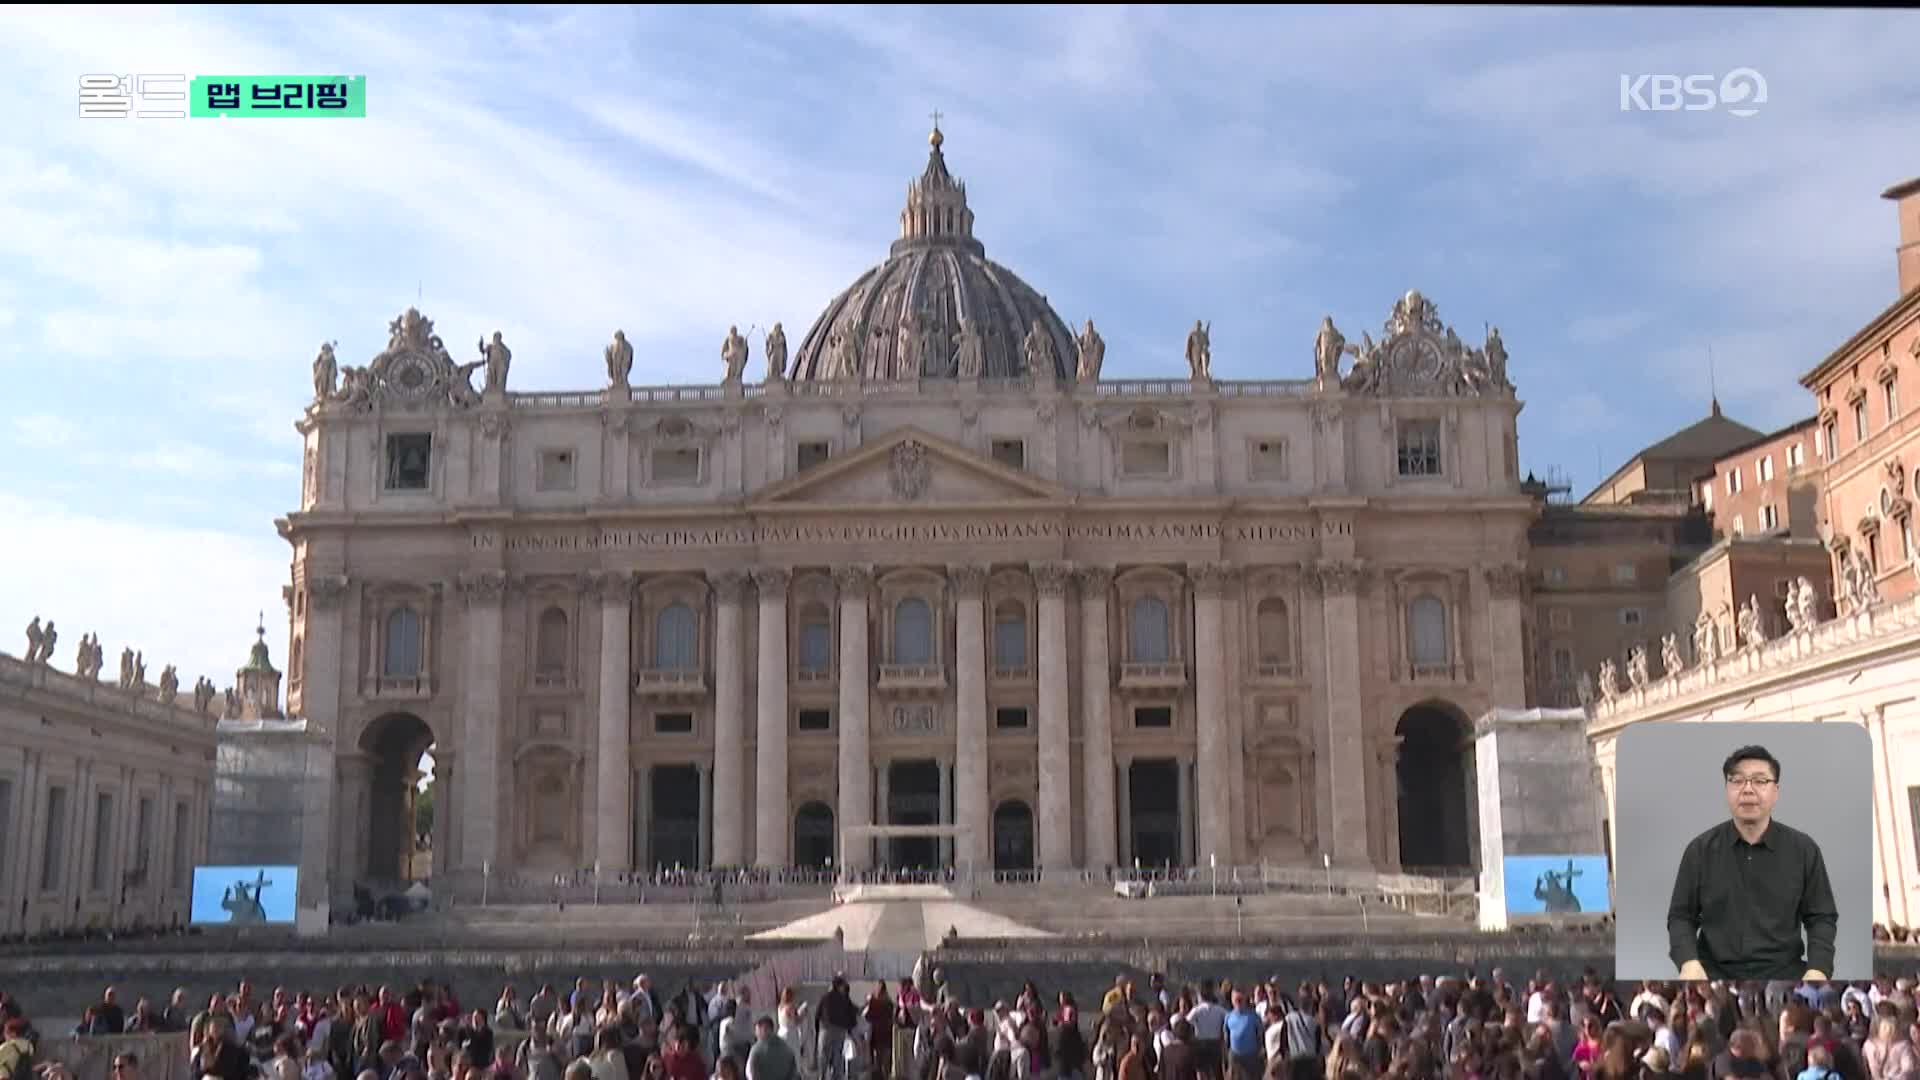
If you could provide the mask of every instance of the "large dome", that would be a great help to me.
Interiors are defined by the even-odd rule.
[[[1032,357],[1051,358],[1054,378],[1072,380],[1076,356],[1074,337],[1043,296],[1008,269],[986,258],[983,246],[973,235],[973,213],[967,208],[965,186],[949,174],[941,150],[943,138],[937,127],[929,137],[931,149],[925,172],[909,186],[900,232],[886,261],[866,272],[830,303],[805,336],[792,363],[790,378],[805,381],[849,378],[892,379],[1026,376]]]

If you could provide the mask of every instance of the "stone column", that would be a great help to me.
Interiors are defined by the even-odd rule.
[[[1193,766],[1189,760],[1181,758],[1176,760],[1177,774],[1177,797],[1180,819],[1178,835],[1179,861],[1182,866],[1192,866],[1195,862],[1193,849],[1194,823],[1194,804],[1192,788]]]
[[[1525,704],[1525,665],[1522,596],[1525,568],[1519,565],[1503,564],[1485,569],[1490,660],[1486,670],[1476,673],[1480,678],[1490,680],[1491,687],[1490,699],[1495,707],[1518,708]]]
[[[743,601],[747,577],[743,572],[726,570],[708,576],[716,597],[714,650],[716,677],[711,809],[712,817],[712,866],[737,867],[747,864],[744,815],[745,649],[743,638]]]
[[[1193,568],[1192,579],[1195,589],[1195,633],[1194,642],[1197,770],[1196,801],[1197,859],[1231,864],[1233,857],[1231,799],[1231,764],[1235,757],[1228,743],[1225,691],[1226,677],[1223,632],[1222,597],[1229,580],[1229,569],[1214,563]]]
[[[835,828],[872,825],[872,770],[870,756],[870,677],[868,600],[873,576],[867,567],[841,567],[834,576],[839,589],[838,728],[838,795]],[[871,866],[871,843],[835,844],[840,866],[848,870],[862,870]]]
[[[459,587],[467,600],[460,745],[467,783],[462,784],[464,799],[457,804],[450,801],[440,804],[450,808],[458,805],[463,831],[462,849],[456,861],[437,850],[435,864],[439,869],[480,868],[481,862],[498,862],[498,759],[500,735],[502,624],[502,600],[507,578],[504,572],[488,571],[463,576]]]
[[[304,581],[306,597],[301,665],[301,716],[330,739],[341,731],[339,705],[343,681],[350,678],[351,666],[344,661],[343,604],[349,585],[344,577],[309,575]],[[300,862],[299,904],[309,907],[328,901],[351,903],[352,874],[341,860],[337,843],[325,833],[337,817],[338,778],[328,775],[326,783],[311,787],[318,804],[308,806]],[[330,774],[336,769],[333,754],[325,755],[324,768]],[[171,805],[161,815],[171,821]]]
[[[600,575],[595,582],[601,610],[601,642],[596,750],[596,780],[594,854],[595,863],[604,873],[626,869],[631,849],[631,764],[630,755],[632,582],[629,573],[616,571]]]
[[[965,829],[956,852],[956,862],[977,869],[992,867],[986,670],[987,664],[985,605],[986,567],[967,565],[951,567],[948,574],[956,593],[956,676],[957,704],[954,779],[954,823]]]
[[[1081,649],[1083,743],[1082,748],[1084,847],[1085,864],[1094,870],[1114,866],[1119,860],[1116,832],[1115,782],[1111,709],[1111,667],[1108,602],[1113,577],[1111,567],[1088,567],[1078,570],[1082,622]]]
[[[712,799],[711,769],[706,764],[696,763],[699,795],[699,803],[695,861],[697,870],[711,867]]]
[[[1042,871],[1072,868],[1071,765],[1065,592],[1071,569],[1064,563],[1039,563],[1032,570],[1039,596],[1038,651],[1038,805],[1036,809],[1039,863]]]
[[[753,573],[759,596],[758,662],[758,722],[756,780],[755,866],[778,869],[788,864],[787,694],[788,690],[786,605],[789,571],[770,567],[756,569]]]
[[[450,870],[455,859],[455,843],[452,837],[455,818],[462,815],[436,813],[432,841],[433,846],[432,863],[434,873]],[[460,805],[456,801],[456,787],[462,788],[460,794],[468,794],[464,789],[479,785],[457,785],[454,776],[455,755],[442,753],[435,756],[432,778],[437,804],[449,806]],[[411,834],[401,855],[411,863],[414,846]]]
[[[335,894],[350,900],[354,883],[367,874],[367,810],[371,797],[371,762],[365,753],[341,753],[338,757],[337,804],[343,811],[336,816],[336,842],[338,853],[334,866]],[[175,795],[169,802],[166,813],[172,830]],[[182,837],[175,839],[174,845],[184,841]]]
[[[1331,562],[1320,564],[1308,578],[1320,594],[1325,646],[1326,726],[1331,817],[1324,832],[1331,838],[1333,860],[1352,867],[1369,865],[1366,752],[1362,737],[1363,720],[1359,666],[1360,646],[1358,592],[1362,571],[1353,563]]]
[[[1130,865],[1134,856],[1131,823],[1130,762],[1122,760],[1115,763],[1111,781],[1117,794],[1117,811],[1120,824],[1117,854],[1123,865]]]

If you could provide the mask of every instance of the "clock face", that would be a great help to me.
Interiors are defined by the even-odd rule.
[[[435,381],[434,374],[426,357],[414,352],[398,357],[388,382],[401,394],[410,398],[417,398],[425,395]]]
[[[1443,363],[1441,351],[1437,343],[1424,336],[1415,336],[1402,341],[1393,349],[1391,369],[1400,378],[1419,381],[1431,381],[1441,376]]]

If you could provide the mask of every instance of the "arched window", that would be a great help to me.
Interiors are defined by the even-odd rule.
[[[800,648],[799,667],[802,672],[823,673],[831,671],[832,665],[833,641],[831,616],[824,604],[812,603],[803,608],[800,615]]]
[[[1027,629],[1025,608],[1019,601],[1008,599],[996,606],[994,613],[993,642],[993,665],[1000,669],[1023,669],[1028,666],[1027,651]]]
[[[403,606],[391,612],[386,621],[382,671],[384,676],[392,678],[414,678],[421,673],[421,623],[419,615],[410,607]]]
[[[1129,626],[1129,642],[1132,661],[1139,663],[1165,663],[1171,660],[1169,612],[1166,603],[1157,596],[1145,595],[1135,600],[1130,609]]]
[[[654,643],[654,667],[659,670],[688,671],[698,668],[697,620],[692,609],[683,603],[674,602],[661,610],[656,617]]]
[[[1415,666],[1435,666],[1449,663],[1447,608],[1440,599],[1429,594],[1416,597],[1408,607],[1408,636],[1410,659]]]
[[[895,607],[893,631],[893,663],[900,665],[928,665],[933,663],[933,624],[931,610],[926,600],[919,597],[908,597],[899,601]]]
[[[293,640],[290,652],[289,670],[288,677],[290,683],[296,683],[302,680],[303,641],[301,637],[296,635]]]
[[[1261,601],[1257,609],[1257,631],[1259,651],[1259,663],[1263,666],[1288,666],[1291,661],[1290,629],[1286,604],[1280,598],[1268,598]]]
[[[536,672],[543,675],[562,675],[567,671],[569,626],[567,615],[559,607],[550,607],[541,614],[537,629],[536,652]]]

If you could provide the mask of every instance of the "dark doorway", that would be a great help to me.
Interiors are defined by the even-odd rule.
[[[1412,707],[1403,714],[1394,730],[1402,738],[1396,765],[1401,867],[1412,870],[1471,868],[1473,864],[1469,835],[1466,725],[1458,712],[1445,704],[1431,703]]]
[[[815,869],[828,867],[834,853],[834,813],[826,804],[817,801],[804,804],[797,810],[794,821],[793,856],[796,865]]]
[[[434,735],[422,719],[411,714],[400,713],[382,717],[367,727],[361,738],[361,748],[373,758],[365,862],[354,875],[376,882],[402,882],[431,876],[432,863],[450,859],[452,853],[431,851],[432,835],[421,836],[415,814],[423,783],[430,776],[431,764],[423,771],[422,760],[434,744]],[[456,813],[456,808],[446,804],[448,792],[433,790],[436,816]]]
[[[893,762],[889,767],[887,821],[894,825],[941,825],[941,800],[940,765],[935,760]],[[932,869],[940,865],[940,840],[936,837],[896,837],[889,840],[889,863],[895,869]]]
[[[697,767],[690,765],[657,765],[652,768],[650,778],[648,849],[653,867],[658,868],[700,868],[700,777]]]
[[[1180,828],[1181,818],[1178,763],[1170,759],[1137,760],[1130,764],[1127,775],[1130,816],[1129,826],[1134,856],[1144,868],[1181,864]]]
[[[1008,801],[1002,803],[995,809],[993,819],[993,858],[995,871],[1031,871],[1034,867],[1034,833],[1032,811],[1023,801]]]

